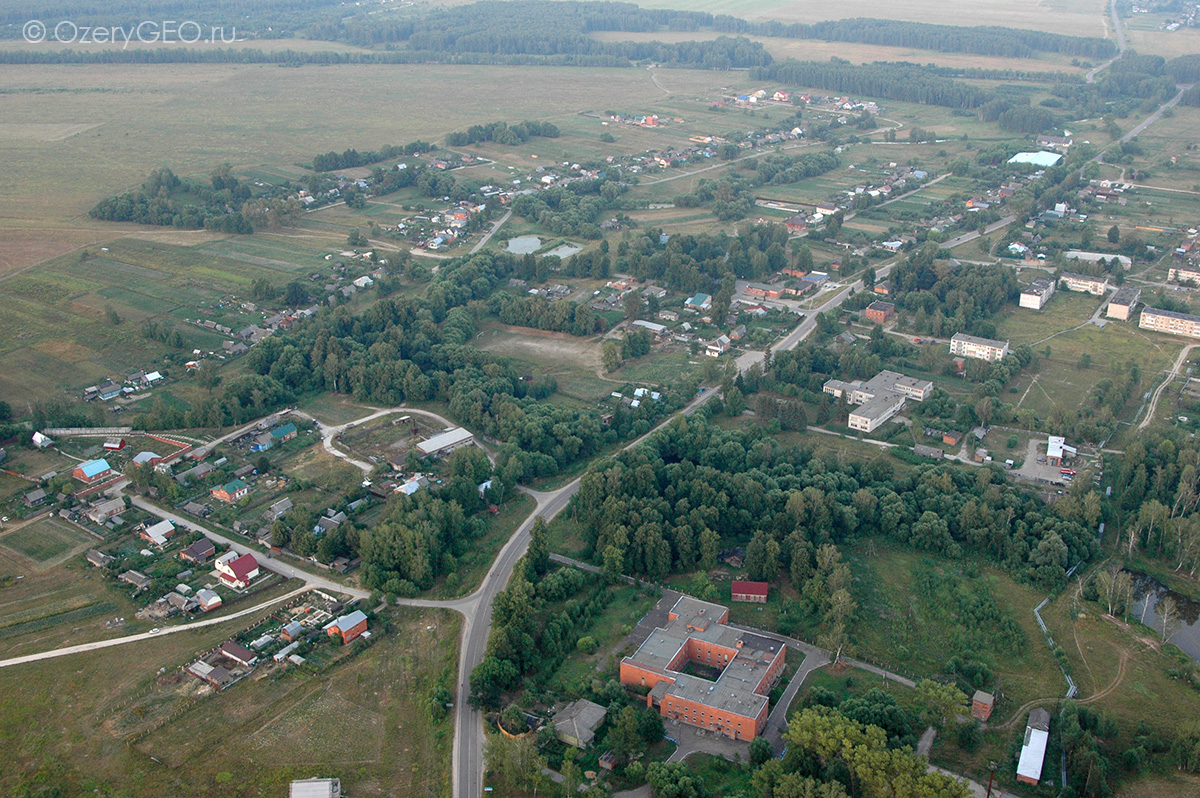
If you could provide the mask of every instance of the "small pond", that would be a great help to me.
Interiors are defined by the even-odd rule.
[[[542,240],[536,236],[521,236],[516,238],[510,239],[506,242],[506,251],[520,255],[535,253],[542,245]]]
[[[1179,621],[1179,628],[1169,641],[1200,664],[1200,603],[1188,597],[1167,588],[1149,575],[1130,571],[1133,581],[1133,600],[1130,612],[1131,619],[1136,618],[1155,631],[1161,632],[1160,618],[1156,611],[1158,604],[1169,595],[1176,602]]]
[[[581,251],[582,248],[574,245],[564,244],[544,254],[548,257],[553,256],[564,260]]]

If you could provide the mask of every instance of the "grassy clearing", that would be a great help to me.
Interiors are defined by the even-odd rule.
[[[620,383],[600,376],[601,341],[597,338],[582,338],[563,333],[546,332],[529,328],[508,326],[489,321],[483,324],[473,343],[477,347],[511,359],[532,374],[538,373],[555,377],[559,384],[559,391],[566,396],[590,403],[598,400],[612,391]]]
[[[370,414],[373,409],[365,405],[357,404],[345,397],[327,393],[320,393],[306,398],[299,402],[295,407],[316,417],[322,424],[331,425],[338,425],[346,423]]]
[[[1185,657],[1174,648],[1161,649],[1157,635],[1131,619],[1130,624],[1103,617],[1098,606],[1079,603],[1073,586],[1043,611],[1043,616],[1050,630],[1065,652],[1080,690],[1081,700],[1101,709],[1115,713],[1123,733],[1134,735],[1140,722],[1161,729],[1175,730],[1200,713],[1200,694],[1169,674]]]
[[[1138,329],[1135,322],[1108,321],[1103,329],[1086,322],[1102,299],[1086,294],[1058,292],[1042,312],[1018,309],[998,322],[999,337],[1010,340],[1013,345],[1031,344],[1040,366],[1035,373],[1023,372],[1009,387],[1006,399],[1016,402],[1020,410],[1028,410],[1043,418],[1059,407],[1074,409],[1080,405],[1098,382],[1123,375],[1130,360],[1137,363],[1145,381],[1169,366],[1177,355],[1182,342],[1171,337],[1147,333]],[[1091,365],[1081,369],[1080,360],[1085,353],[1091,358]]]
[[[595,619],[585,634],[596,641],[597,647],[593,655],[577,650],[572,651],[554,676],[550,689],[556,692],[572,692],[578,689],[585,689],[593,678],[616,678],[616,670],[621,658],[633,653],[634,647],[620,645],[622,640],[654,605],[658,595],[648,595],[646,591],[631,585],[622,584],[608,587],[612,594],[612,601]]]
[[[451,721],[430,724],[424,701],[434,683],[455,668],[459,617],[434,611],[398,608],[390,612],[392,630],[344,664],[315,676],[296,670],[242,681],[224,693],[200,698],[183,713],[131,747],[108,724],[131,699],[168,688],[156,686],[154,670],[161,665],[168,681],[178,680],[176,668],[227,637],[230,630],[216,627],[157,640],[0,671],[5,698],[0,701],[0,743],[12,758],[0,781],[5,793],[16,794],[39,772],[39,782],[61,785],[64,793],[85,793],[101,785],[131,796],[208,796],[221,789],[235,772],[241,794],[279,794],[291,779],[336,772],[355,794],[382,795],[397,789],[419,797],[449,795]],[[197,683],[188,677],[180,687],[194,697]]]
[[[885,541],[870,540],[848,549],[847,558],[856,576],[855,585],[859,603],[859,620],[853,628],[857,656],[918,678],[943,675],[947,661],[954,655],[986,661],[1002,686],[997,703],[997,714],[1002,714],[1033,698],[1058,695],[1066,688],[1030,611],[1045,597],[1032,587],[1017,583],[1003,573],[979,563],[965,562],[961,567],[940,562],[933,566],[961,579],[963,584],[989,595],[1003,615],[1015,621],[1025,641],[1017,648],[1004,649],[984,643],[977,630],[970,630],[917,590],[917,571],[933,565],[924,556],[894,547]]]
[[[893,680],[887,680],[870,672],[843,666],[838,668],[828,665],[808,673],[800,692],[802,696],[818,687],[830,691],[839,703],[853,697],[861,697],[873,689],[880,689],[893,694],[900,706],[915,711],[923,708],[917,699],[914,690]],[[802,709],[802,701],[794,701],[789,711],[789,716]]]
[[[0,545],[30,559],[40,568],[74,550],[82,550],[96,541],[82,530],[67,522],[51,517],[45,517],[7,534],[0,538]]]

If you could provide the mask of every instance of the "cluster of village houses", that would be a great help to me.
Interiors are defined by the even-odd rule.
[[[369,618],[363,611],[356,609],[348,611],[340,601],[320,591],[313,591],[301,600],[289,606],[271,618],[203,654],[184,668],[185,672],[218,690],[223,690],[251,673],[262,663],[302,665],[307,659],[299,653],[302,645],[315,643],[326,637],[345,647],[357,639],[370,640]]]
[[[745,108],[753,108],[758,106],[775,104],[815,106],[839,111],[877,114],[881,112],[881,107],[873,101],[863,101],[848,96],[820,95],[809,93],[800,93],[778,90],[772,92],[766,89],[759,89],[752,93],[741,95],[727,95],[719,101],[714,102],[714,106],[731,106]]]

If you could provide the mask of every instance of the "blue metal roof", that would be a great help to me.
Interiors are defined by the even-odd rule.
[[[105,459],[99,460],[94,460],[83,463],[79,466],[84,476],[90,479],[112,469]]]

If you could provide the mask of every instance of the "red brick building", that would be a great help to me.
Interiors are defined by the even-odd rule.
[[[973,696],[971,712],[972,717],[982,722],[986,722],[992,713],[994,706],[995,699],[993,694],[982,691],[976,691]]]
[[[325,627],[327,634],[332,637],[341,636],[344,645],[363,635],[368,630],[368,620],[363,612],[356,610],[349,614],[338,618]]]
[[[738,602],[766,603],[768,598],[769,586],[767,582],[759,582],[735,580],[732,584],[732,600]]]
[[[654,630],[633,656],[624,658],[620,666],[621,684],[650,687],[647,706],[657,707],[664,717],[716,732],[731,739],[750,740],[764,731],[768,715],[768,693],[784,668],[786,647],[782,641],[727,626],[728,608],[685,596],[680,598],[670,612],[668,625]],[[697,673],[716,674],[715,681]]]
[[[115,476],[115,473],[105,459],[83,462],[72,471],[72,477],[86,484],[94,484]]]
[[[896,306],[892,303],[880,301],[874,301],[865,309],[865,317],[870,321],[881,324],[887,323],[894,315]]]

